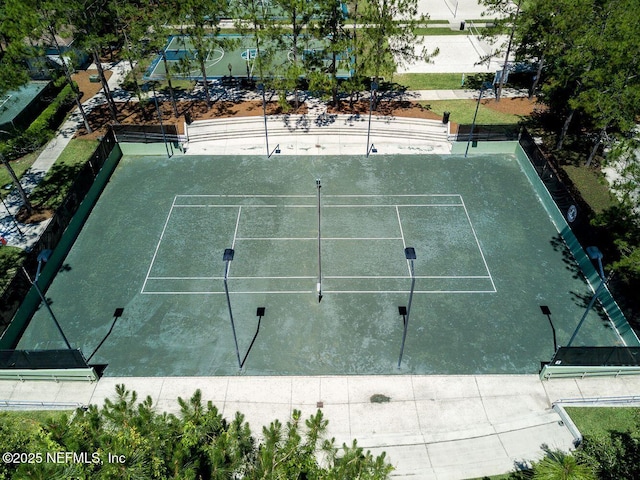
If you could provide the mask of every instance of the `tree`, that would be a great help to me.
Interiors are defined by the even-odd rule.
[[[65,56],[58,40],[59,35],[72,35],[68,28],[65,2],[58,0],[7,0],[7,5],[12,7],[19,17],[16,21],[22,23],[24,29],[32,38],[46,41],[57,51],[61,61],[60,68],[67,83],[75,94],[74,100],[83,120],[84,126],[88,133],[92,132],[85,110],[80,100],[82,95],[71,76],[72,72],[71,58]],[[32,57],[44,57],[45,53],[42,48],[34,47],[32,51]]]
[[[500,100],[501,95],[509,67],[509,58],[511,53],[522,3],[522,0],[518,0],[517,5],[509,0],[481,0],[481,3],[488,8],[482,15],[490,15],[494,19],[490,27],[486,29],[485,36],[491,39],[495,35],[501,33],[509,33],[503,65],[496,90],[496,101]]]
[[[419,44],[416,29],[427,21],[427,17],[422,14],[418,15],[417,0],[371,0],[366,3],[361,17],[363,34],[363,44],[357,44],[363,48],[357,54],[362,58],[365,68],[370,74],[374,83],[379,84],[381,76],[391,76],[396,70],[396,66],[412,62],[418,59],[427,61],[439,52],[437,50],[430,53],[424,47],[417,52],[415,46]],[[373,105],[375,110],[377,103],[377,98],[374,94]]]
[[[338,107],[338,96],[339,84],[337,76],[338,69],[343,66],[349,69],[351,61],[350,60],[349,49],[351,45],[351,39],[345,29],[345,16],[342,10],[342,2],[339,0],[328,0],[320,4],[318,13],[319,17],[317,24],[316,33],[320,40],[326,42],[327,45],[322,54],[324,56],[330,55],[330,62],[326,74],[329,78],[328,83],[333,105]]]
[[[294,98],[295,108],[299,108],[299,97],[298,82],[305,72],[303,65],[305,61],[304,47],[300,43],[309,37],[309,33],[304,33],[316,11],[315,2],[304,0],[275,0],[274,4],[282,10],[286,27],[275,29],[273,37],[279,44],[279,48],[287,53],[289,61],[284,68],[284,75],[281,75],[281,100],[286,101],[286,94],[288,90],[294,90]]]
[[[559,450],[553,450],[545,449],[546,456],[541,460],[533,463],[532,467],[533,473],[532,480],[596,480],[596,477],[591,467],[586,464],[579,461],[575,456],[563,452]]]
[[[219,37],[220,27],[220,22],[228,8],[226,0],[176,0],[173,4],[173,9],[180,24],[185,26],[184,31],[190,39],[193,46],[193,53],[200,70],[205,93],[205,98],[208,108],[212,107],[211,97],[207,75],[207,66],[208,56],[214,51],[216,47],[229,48],[229,42]]]
[[[90,53],[96,66],[110,114],[114,122],[118,123],[118,112],[105,75],[100,58],[101,49],[106,46],[110,46],[117,41],[115,22],[116,16],[112,9],[113,5],[109,0],[81,0],[77,2],[65,2],[61,4],[65,6],[65,14],[68,20],[73,27],[77,42]]]
[[[157,412],[149,396],[140,403],[135,392],[130,391],[123,385],[116,385],[116,398],[106,400],[101,408],[91,404],[86,410],[78,409],[71,419],[64,415],[27,428],[0,414],[0,447],[6,452],[87,452],[86,460],[62,465],[46,462],[14,464],[0,463],[0,474],[10,478],[49,479],[53,478],[132,479],[227,479],[292,478],[384,480],[393,469],[386,461],[384,453],[375,458],[354,442],[350,447],[336,448],[333,441],[324,439],[328,422],[319,411],[303,422],[301,414],[297,409],[285,426],[276,420],[263,429],[264,440],[256,442],[242,414],[236,413],[232,420],[226,420],[211,402],[204,403],[199,389],[188,399],[179,398],[180,412],[176,415]],[[117,455],[122,461],[108,462],[106,454]]]

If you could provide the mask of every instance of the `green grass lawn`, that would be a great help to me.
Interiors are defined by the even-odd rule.
[[[471,124],[473,120],[475,110],[478,101],[469,99],[471,100],[441,100],[420,102],[424,107],[439,115],[443,115],[444,111],[450,111],[450,121],[460,124]],[[481,125],[491,125],[516,124],[524,118],[518,115],[504,113],[493,110],[481,104],[478,110],[478,114],[476,120],[476,124]]]
[[[34,190],[30,198],[34,204],[45,206],[48,208],[55,209],[59,206],[68,192],[82,166],[86,162],[97,147],[99,141],[95,140],[72,139],[62,152],[57,160],[40,184]]]
[[[574,184],[581,193],[582,197],[589,205],[595,213],[600,213],[615,204],[615,200],[612,195],[600,172],[591,168],[583,166],[567,165],[562,165],[562,169],[566,172]]]
[[[614,432],[628,433],[634,436],[640,435],[640,408],[632,407],[567,407],[566,410],[572,420],[583,435],[592,437],[604,435]]]
[[[397,84],[407,88],[409,90],[440,90],[459,89],[464,88],[462,81],[463,74],[457,73],[406,73],[394,75],[393,81]],[[474,74],[465,74],[466,77]]]

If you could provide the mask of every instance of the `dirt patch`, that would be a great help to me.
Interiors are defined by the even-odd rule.
[[[101,90],[102,86],[100,82],[91,82],[89,78],[93,75],[98,75],[97,68],[92,70],[86,70],[80,71],[72,75],[72,80],[77,84],[79,89],[82,94],[81,103],[83,103],[93,97]],[[104,70],[105,76],[108,80],[112,77],[112,72],[108,70]]]
[[[52,217],[54,213],[53,210],[41,207],[34,206],[32,212],[28,213],[26,207],[22,206],[17,213],[15,217],[18,222],[26,224],[38,223],[48,219]]]
[[[158,102],[158,108],[153,101],[142,104],[136,101],[117,103],[118,115],[118,123],[126,125],[159,125],[158,109],[161,113],[163,125],[174,125],[179,133],[184,133],[184,125],[188,116],[191,121],[231,117],[262,116],[263,112],[262,101],[258,100],[254,101],[234,102],[223,101],[215,102],[210,109],[207,106],[205,101],[181,101],[177,103],[179,117],[175,117],[171,102]],[[104,135],[108,125],[114,123],[107,105],[103,104],[96,107],[88,114],[89,122],[93,132],[89,135],[84,128],[80,128],[76,135],[86,138],[94,138]],[[285,113],[282,106],[275,102],[266,102],[266,115],[277,115]],[[307,114],[308,110],[306,104],[301,104],[297,110],[292,105],[288,113],[293,114]]]
[[[174,125],[178,133],[184,133],[184,125],[187,117],[194,121],[221,118],[253,116],[259,116],[263,114],[262,102],[260,100],[239,102],[219,101],[214,103],[211,108],[207,107],[206,102],[193,100],[177,102],[178,118],[174,114],[171,103],[167,101],[158,103],[164,125]],[[372,115],[442,120],[442,116],[431,111],[428,107],[412,101],[381,100]],[[136,101],[117,103],[118,113],[118,123],[127,125],[158,124],[158,112],[154,102],[147,102],[142,105]],[[503,98],[499,103],[492,99],[487,99],[482,102],[486,107],[500,112],[523,116],[531,115],[539,106],[535,99],[519,98]],[[107,105],[101,105],[90,111],[89,120],[93,133],[89,134],[82,127],[76,135],[94,139],[105,134],[108,125],[114,123]],[[369,100],[361,100],[351,104],[343,101],[339,107],[327,106],[327,113],[354,114],[364,115],[369,113]],[[267,102],[266,109],[267,115],[284,114],[283,108],[276,102]],[[292,105],[288,113],[307,114],[307,106],[303,104],[296,111]],[[96,84],[90,84],[82,88],[96,88]]]
[[[530,116],[536,111],[541,111],[544,107],[537,103],[537,99],[535,97],[531,99],[524,97],[519,97],[515,98],[503,98],[499,101],[490,98],[486,99],[481,102],[487,108],[503,113],[524,116]]]

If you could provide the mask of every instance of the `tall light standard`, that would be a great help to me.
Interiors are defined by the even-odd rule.
[[[162,119],[162,115],[160,110],[155,88],[155,83],[151,82],[154,97],[154,101],[156,108],[158,118],[164,143],[168,158],[172,157],[169,151],[167,139]]]
[[[481,87],[476,107],[468,140],[466,147],[465,154],[465,158],[467,157],[470,144],[471,143],[474,129],[477,115],[481,99],[484,91],[489,88],[492,88],[492,84],[488,82],[484,82]]]
[[[269,157],[270,153],[268,139],[268,129],[267,125],[266,106],[266,98],[265,87],[263,83],[259,83],[257,86],[258,91],[260,91],[262,95],[263,114],[265,135],[266,147],[267,157]]]
[[[366,157],[368,157],[370,153],[377,153],[377,149],[375,148],[373,144],[370,144],[370,135],[372,112],[372,108],[373,100],[375,93],[378,89],[378,84],[373,80],[371,84],[370,97],[370,104],[367,135],[367,140]]]
[[[551,312],[548,306],[546,305],[540,305],[541,313],[546,316],[548,320],[552,330],[554,347],[554,353],[558,350],[557,343],[556,335],[556,331],[551,319]]]
[[[316,178],[317,198],[317,218],[318,234],[317,238],[318,256],[318,271],[317,288],[318,302],[320,303],[323,297],[322,292],[322,270],[321,247],[321,180]]]
[[[598,265],[598,272],[601,280],[600,284],[594,293],[589,303],[586,308],[584,313],[574,332],[566,347],[570,347],[578,333],[588,314],[594,304],[600,293],[604,288],[606,286],[607,280],[604,273],[602,262],[603,255],[598,248],[594,246],[586,247],[586,252],[591,260],[596,260]]]
[[[416,257],[415,249],[412,247],[408,247],[404,249],[405,258],[409,261],[410,267],[411,285],[408,303],[406,307],[399,307],[399,312],[403,317],[404,328],[398,364],[398,368],[400,368],[402,360],[404,349],[408,326],[410,315],[415,283],[414,261]]]
[[[32,280],[27,271],[23,266],[22,269],[28,280],[35,289],[43,303],[64,341],[68,349],[72,350],[72,348],[52,310],[45,297],[37,282],[40,276],[42,264],[47,262],[51,255],[52,251],[47,249],[40,252],[37,258],[38,265],[35,278]]]
[[[228,281],[228,274],[230,262],[233,260],[234,254],[234,250],[230,248],[224,250],[223,257],[223,261],[225,262],[224,281],[224,285],[228,309],[231,323],[235,346],[237,359],[239,368],[242,368],[242,362],[240,358],[235,326],[230,300],[227,279]]]

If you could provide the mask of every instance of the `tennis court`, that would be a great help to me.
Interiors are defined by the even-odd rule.
[[[567,344],[592,294],[515,155],[496,154],[467,157],[451,155],[284,157],[124,156],[46,295],[73,348],[81,348],[87,357],[96,352],[92,363],[106,364],[107,376],[237,375],[239,358],[246,358],[242,372],[257,375],[534,373],[554,353],[553,338],[548,318],[540,313],[540,305],[550,306],[559,346]],[[63,343],[46,311],[38,311],[17,348],[63,348]],[[618,345],[623,342],[605,315],[594,311],[584,324],[573,345]],[[411,262],[404,257],[407,246],[415,248],[415,285],[402,368],[397,367],[404,324],[398,307],[407,306],[412,283]],[[118,306],[125,310],[110,334],[113,312]],[[239,344],[236,353],[231,316]]]
[[[259,78],[256,62],[258,52],[254,36],[231,35],[218,35],[215,44],[208,47],[205,57],[205,67],[208,79],[218,79],[231,76],[238,78]],[[168,42],[163,51],[151,64],[145,73],[145,80],[161,80],[166,78],[167,73],[163,59],[163,54],[166,59],[167,66],[173,78],[182,78],[203,81],[200,64],[197,59],[197,49],[188,36],[170,36]],[[303,36],[299,53],[300,60],[317,66],[321,69],[326,69],[331,63],[331,59],[324,51],[324,46],[321,41]],[[291,62],[293,55],[292,51],[280,50],[274,47],[273,64],[273,71],[279,72]],[[338,55],[337,61],[340,66],[337,72],[337,78],[350,78],[350,71],[342,65],[347,63],[349,53],[345,51],[343,55]],[[265,51],[272,48],[266,43],[263,47]]]

